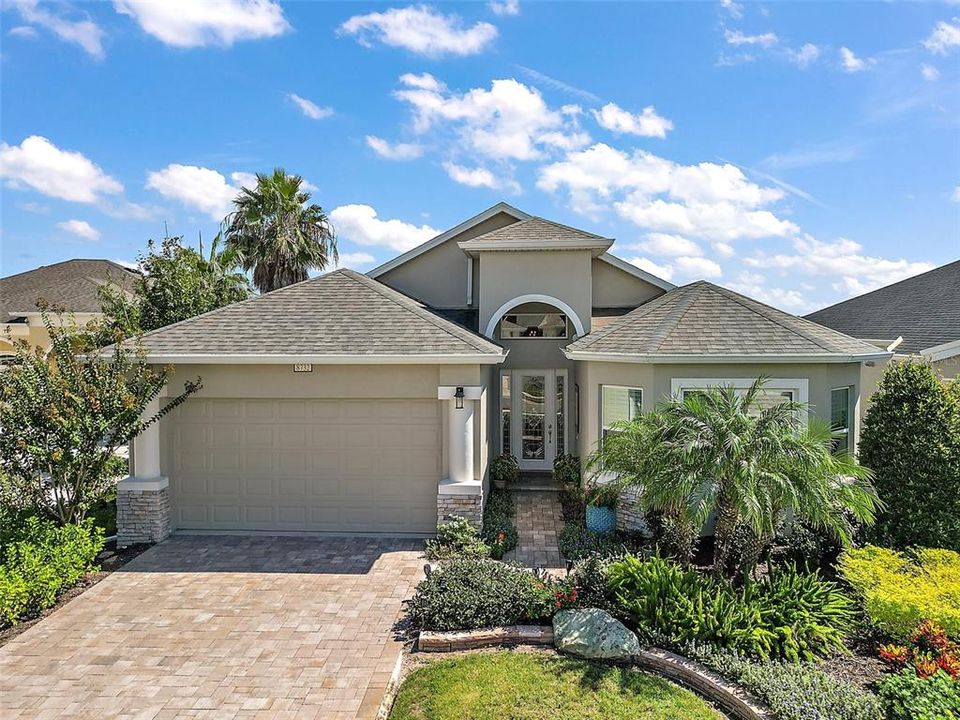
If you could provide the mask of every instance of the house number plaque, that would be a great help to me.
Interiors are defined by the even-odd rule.
[[[294,373],[307,373],[312,372],[313,368],[312,364],[308,363],[296,363],[293,367]]]

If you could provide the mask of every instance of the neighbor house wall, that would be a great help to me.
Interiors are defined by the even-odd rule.
[[[931,363],[932,367],[946,379],[955,379],[960,377],[960,355],[937,361]]]

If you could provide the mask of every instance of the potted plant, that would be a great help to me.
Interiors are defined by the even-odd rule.
[[[519,465],[516,459],[511,454],[503,453],[495,458],[491,463],[489,473],[491,481],[495,488],[502,490],[506,488],[508,484],[512,484],[518,481],[520,473]]]
[[[609,533],[616,530],[616,506],[621,486],[616,481],[606,482],[594,481],[586,493],[586,510],[585,517],[587,529],[591,532],[598,533]]]

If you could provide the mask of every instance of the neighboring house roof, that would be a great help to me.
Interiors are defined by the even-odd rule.
[[[97,288],[107,283],[111,283],[132,294],[135,280],[140,273],[108,260],[94,259],[74,259],[42,267],[0,279],[0,321],[30,313],[38,313],[37,300],[42,298],[54,305],[63,307],[67,312],[80,313],[97,313],[102,311]]]
[[[810,360],[829,361],[848,361],[885,358],[891,355],[867,343],[781,311],[724,288],[705,281],[698,281],[667,292],[567,346],[566,355],[572,359],[584,359],[666,362],[701,361],[726,361],[756,358],[765,362]]]
[[[607,238],[539,217],[530,217],[457,244],[467,253],[486,250],[525,250],[548,249],[591,249],[597,256],[606,250],[614,243],[613,239]]]
[[[436,314],[422,304],[378,282],[351,270],[343,269],[240,302],[145,334],[142,343],[153,362],[218,362],[225,359],[232,363],[311,362],[319,363],[348,362],[500,362],[506,356],[502,347]]]
[[[810,320],[859,338],[892,341],[902,336],[904,340],[894,349],[898,353],[918,353],[923,350],[960,340],[960,259],[932,270],[819,310],[806,316]]]

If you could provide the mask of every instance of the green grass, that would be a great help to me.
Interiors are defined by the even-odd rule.
[[[473,654],[433,662],[411,673],[401,687],[390,720],[582,720],[586,719],[695,720],[716,720],[725,717],[693,693],[658,677],[615,666],[538,653],[501,651]]]

